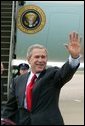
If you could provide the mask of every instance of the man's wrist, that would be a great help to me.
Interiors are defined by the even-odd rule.
[[[80,57],[79,55],[77,56],[72,56],[71,54],[71,58],[76,59]]]
[[[73,58],[70,54],[69,59],[69,63],[72,67],[76,67],[80,62],[80,56],[75,59],[76,58]]]

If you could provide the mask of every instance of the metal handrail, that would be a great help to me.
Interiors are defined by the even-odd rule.
[[[9,57],[9,62],[8,73],[8,77],[7,90],[7,99],[9,96],[9,86],[11,81],[12,75],[12,68],[11,64],[13,56],[14,40],[15,32],[15,10],[16,4],[15,6],[15,1],[12,1],[12,15],[11,28],[10,42],[10,46]]]

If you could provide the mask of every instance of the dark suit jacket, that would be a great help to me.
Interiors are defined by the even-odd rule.
[[[72,68],[67,61],[62,67],[63,68],[53,67],[49,68],[43,71],[42,71],[37,80],[35,86],[34,84],[33,93],[33,104],[31,112],[27,111],[24,107],[24,103],[25,93],[26,86],[29,75],[29,73],[24,75],[20,76],[13,81],[12,86],[10,90],[9,100],[8,101],[5,108],[4,109],[3,113],[3,117],[8,118],[16,122],[18,126],[19,124],[24,125],[64,125],[64,122],[61,113],[59,109],[59,99],[60,91],[64,84],[68,82],[72,77],[76,71],[79,65],[75,68]]]

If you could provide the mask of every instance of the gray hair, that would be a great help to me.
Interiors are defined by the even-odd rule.
[[[37,48],[40,49],[45,49],[45,50],[47,54],[47,49],[42,45],[38,44],[34,44],[29,47],[28,48],[27,54],[27,58],[31,56],[32,54],[33,49]]]

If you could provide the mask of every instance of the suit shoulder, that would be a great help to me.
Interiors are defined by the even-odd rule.
[[[20,80],[22,80],[27,77],[28,77],[29,73],[25,73],[27,74],[20,75],[15,78],[14,79],[15,83],[16,82]]]
[[[54,67],[49,67],[45,70],[47,71],[50,72],[48,71],[53,71],[61,69],[60,68],[56,66]]]

